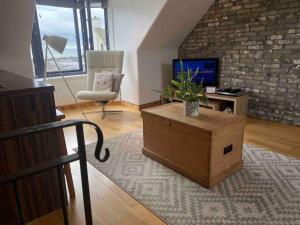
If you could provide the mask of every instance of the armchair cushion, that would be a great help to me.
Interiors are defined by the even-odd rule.
[[[116,73],[114,73],[113,76],[113,85],[112,90],[117,93],[119,93],[122,80],[124,76],[124,74]]]
[[[112,91],[113,85],[113,73],[111,72],[104,72],[100,73],[95,73],[93,87],[93,91]]]
[[[81,91],[77,93],[77,98],[86,100],[99,101],[108,101],[116,99],[118,96],[119,95],[115,92],[109,91],[102,91],[98,92],[92,91]]]

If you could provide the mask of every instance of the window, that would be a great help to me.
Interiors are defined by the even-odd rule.
[[[105,50],[109,49],[107,29],[106,28],[107,21],[106,10],[98,6],[97,8],[91,8],[89,2],[81,0],[62,0],[58,1],[44,0],[37,0],[36,10],[32,38],[32,54],[36,77],[39,78],[43,77],[44,71],[45,43],[42,39],[45,34],[50,35],[55,35],[64,37],[68,39],[66,47],[62,55],[51,48],[51,51],[61,71],[59,71],[51,55],[48,54],[47,67],[47,77],[51,77],[60,76],[61,74],[70,75],[83,74],[86,70],[86,63],[85,50]]]
[[[67,44],[63,54],[57,53],[56,51],[52,51],[53,55],[59,64],[61,70],[66,72],[71,71],[75,71],[82,70],[82,63],[80,60],[80,52],[81,48],[78,48],[77,43],[81,41],[76,37],[76,27],[78,31],[78,24],[76,24],[74,20],[74,16],[77,12],[70,8],[55,7],[51,6],[37,5],[37,13],[39,22],[40,36],[42,39],[45,34],[52,35],[56,35],[68,38]],[[51,73],[59,72],[52,58],[49,56],[48,61],[47,71]],[[43,57],[45,57],[45,42],[42,40]]]

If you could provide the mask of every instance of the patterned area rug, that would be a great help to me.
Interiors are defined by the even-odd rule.
[[[104,146],[109,148],[111,152],[111,158],[105,163],[100,163],[93,157],[94,145],[87,145],[88,160],[91,164],[142,203],[170,224],[175,225],[272,225],[300,225],[300,161],[271,152],[249,145],[244,145],[244,168],[240,171],[229,177],[219,185],[210,190],[206,189],[168,168],[142,154],[143,137],[142,130],[139,130],[106,140]]]

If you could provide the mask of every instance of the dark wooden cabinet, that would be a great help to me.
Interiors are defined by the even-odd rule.
[[[45,123],[56,121],[56,115],[54,97],[54,87],[42,84],[42,82],[34,81],[12,73],[0,70],[0,132]],[[52,131],[45,133],[18,139],[0,142],[0,176],[9,173],[52,159],[63,154],[60,149],[63,148],[59,139],[59,132]],[[24,211],[24,217],[27,222],[46,214],[60,207],[59,189],[57,175],[56,171],[50,171],[25,179],[18,183],[19,191],[21,195],[21,204]],[[14,225],[18,224],[15,199],[11,185],[0,186],[0,223],[7,225]]]

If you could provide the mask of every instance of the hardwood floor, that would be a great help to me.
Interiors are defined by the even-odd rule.
[[[138,225],[143,224],[148,225],[153,224],[165,224],[164,222],[101,173],[90,165],[88,167],[89,175],[91,198],[93,213],[94,225]],[[245,142],[251,144],[258,145],[270,150],[296,157],[300,159],[300,127],[296,127],[253,119],[248,119],[245,131]],[[119,106],[110,106],[107,108],[124,110],[123,114],[109,114],[103,121],[97,113],[87,115],[89,120],[97,123],[102,129],[105,138],[108,138],[142,128],[142,120],[140,112]],[[83,225],[84,221],[83,204],[82,200],[80,176],[78,163],[71,164],[76,194],[76,198],[71,200],[69,206],[69,216],[71,225]],[[59,210],[32,222],[28,225],[63,225],[62,215]],[[76,143],[75,131],[71,128],[65,129],[65,134],[68,151],[72,151],[73,148],[77,147]],[[96,137],[93,129],[88,126],[84,128],[87,145],[95,141]],[[83,118],[77,109],[65,110],[66,119]],[[99,108],[94,106],[90,106],[83,110],[88,111],[99,110]]]
[[[245,130],[244,142],[247,143],[263,147],[267,150],[271,150],[277,152],[294,157],[300,159],[300,127],[293,126],[266,121],[248,118],[247,123]]]

